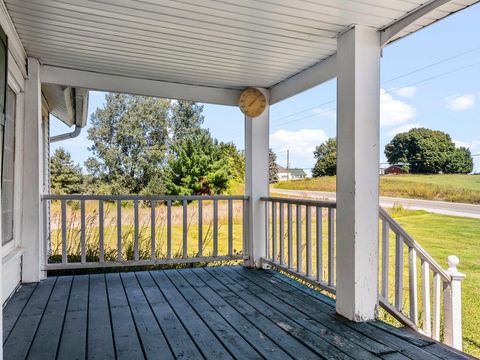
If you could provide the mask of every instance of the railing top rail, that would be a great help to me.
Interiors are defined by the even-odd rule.
[[[380,217],[389,223],[391,229],[396,233],[402,236],[404,242],[415,250],[420,258],[428,263],[433,271],[437,273],[442,277],[444,282],[451,282],[451,276],[430,256],[410,235],[402,228],[400,224],[390,216],[386,210],[380,207]]]
[[[268,196],[270,197],[261,197],[260,200],[262,201],[275,202],[291,204],[300,205],[304,205],[321,207],[334,208],[336,207],[336,202],[332,201],[313,200],[307,199],[290,198],[278,197],[274,197]]]
[[[184,196],[174,195],[84,195],[80,194],[62,195],[45,194],[41,196],[42,200],[103,200],[107,201],[124,200],[162,201],[195,200],[248,200],[248,196],[244,195],[188,195]]]

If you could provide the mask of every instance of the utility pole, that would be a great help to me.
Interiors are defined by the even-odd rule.
[[[290,175],[289,171],[290,167],[289,158],[289,149],[287,149],[287,181],[291,180],[290,179]]]

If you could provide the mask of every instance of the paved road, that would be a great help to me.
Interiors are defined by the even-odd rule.
[[[480,218],[480,205],[439,201],[424,200],[400,198],[388,197],[380,197],[380,205],[383,207],[392,207],[396,204],[400,204],[405,208],[415,210],[424,210],[432,213],[473,218]],[[296,196],[313,199],[335,200],[337,194],[330,192],[304,190],[289,190],[272,188],[271,191],[275,196],[282,195]]]

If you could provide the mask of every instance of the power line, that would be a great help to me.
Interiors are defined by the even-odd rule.
[[[480,50],[480,47],[476,47],[467,51],[451,56],[425,66],[416,69],[411,71],[395,77],[385,81],[385,82],[382,83],[385,84],[410,75],[427,69],[440,64],[447,62],[451,60],[470,53]]]
[[[382,81],[382,85],[389,83],[393,81],[410,75],[427,69],[435,66],[449,61],[467,54],[480,50],[480,46],[472,49],[456,54],[433,63],[418,68],[390,79],[383,82]],[[331,100],[325,103],[316,105],[312,107],[293,113],[283,116],[272,121],[274,122],[290,117],[315,109],[315,108],[335,102],[337,100]],[[405,85],[401,87],[410,86],[410,85]]]
[[[400,75],[383,82],[382,85],[407,76],[449,61],[464,55],[480,50],[480,46],[454,55],[449,57]],[[416,85],[442,77],[480,64],[480,62],[477,62],[464,66],[417,81],[404,85],[395,87],[385,91],[387,94],[404,87]],[[284,119],[304,113],[325,105],[336,102],[336,99],[334,99],[308,108],[303,110],[280,117],[271,121],[271,123],[274,123]],[[285,125],[313,117],[324,115],[333,110],[335,108],[331,108],[321,113],[313,114],[293,120],[274,125],[274,127]],[[234,132],[230,134],[224,135],[223,137],[237,134],[239,132]]]

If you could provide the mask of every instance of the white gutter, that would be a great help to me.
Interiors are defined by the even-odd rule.
[[[88,108],[88,91],[84,89],[75,89],[71,87],[66,87],[64,90],[65,102],[67,110],[69,117],[73,119],[75,124],[75,129],[71,132],[66,133],[53,136],[48,139],[50,143],[61,141],[69,139],[74,138],[80,135],[82,128],[86,125],[86,121]]]

